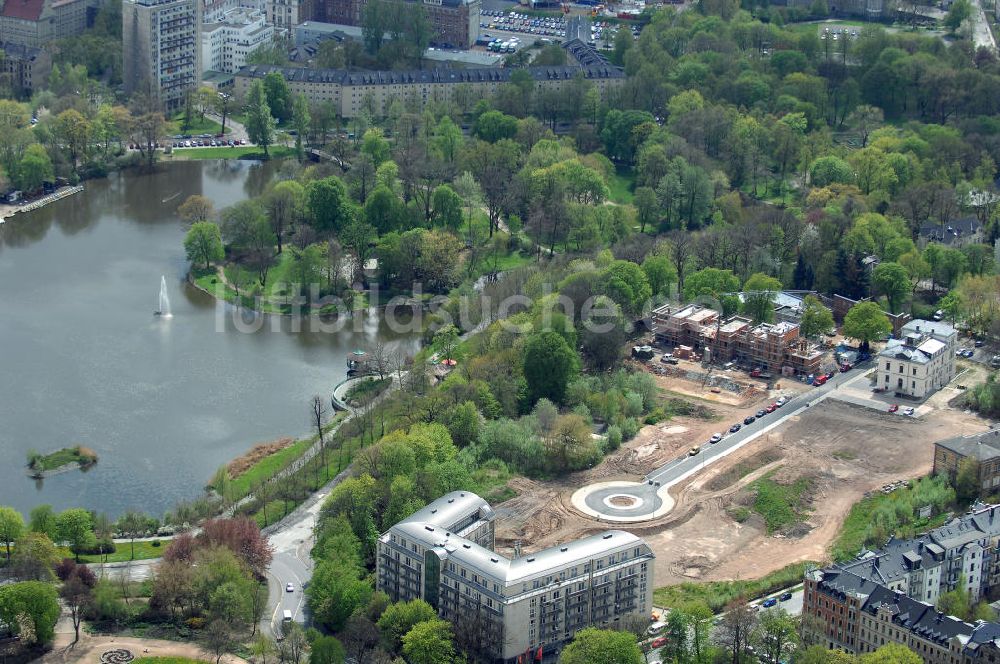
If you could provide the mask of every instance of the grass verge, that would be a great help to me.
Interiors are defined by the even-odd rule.
[[[674,607],[697,602],[703,602],[715,613],[721,612],[732,601],[741,597],[752,600],[795,585],[802,581],[803,575],[807,566],[816,566],[812,561],[805,561],[786,566],[759,579],[709,582],[688,582],[659,588],[654,591],[654,604],[659,607]]]
[[[132,545],[128,542],[115,542],[116,550],[112,553],[107,554],[107,560],[103,554],[85,554],[80,556],[81,562],[92,563],[101,563],[105,562],[112,563],[126,562],[130,560],[149,560],[161,557],[170,540],[163,542],[156,540],[135,541],[134,558],[132,556]],[[62,548],[58,551],[64,557],[73,558],[73,554],[66,548]]]
[[[173,151],[170,157],[174,160],[236,159],[242,158],[249,159],[264,159],[264,151],[256,146],[249,145],[237,147],[220,147],[186,148]],[[294,148],[279,146],[272,146],[269,150],[269,159],[279,159],[294,156]]]

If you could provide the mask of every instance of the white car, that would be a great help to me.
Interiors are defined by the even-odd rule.
[[[285,587],[286,592],[294,592],[294,584],[290,582],[286,584],[286,589]]]
[[[915,412],[914,408],[910,407],[906,407],[903,411],[905,415],[909,416],[913,416]]]
[[[709,440],[709,442],[713,444],[718,442],[722,439],[723,435],[720,433],[714,433]]]
[[[781,396],[776,400],[775,404],[779,407],[783,406],[787,401],[787,397]]]

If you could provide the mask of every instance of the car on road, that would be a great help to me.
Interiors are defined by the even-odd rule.
[[[825,384],[828,380],[825,375],[820,375],[815,378],[812,383],[813,386],[821,386]]]
[[[774,412],[779,406],[775,403],[771,404],[765,408],[765,412],[769,414]]]
[[[285,588],[286,592],[294,592],[294,584],[290,582],[288,583],[287,583]]]
[[[718,433],[714,433],[709,440],[709,443],[712,444],[719,442],[722,438],[724,434]]]
[[[848,362],[844,362],[840,367],[840,372],[842,373],[846,373],[852,369],[854,367]]]
[[[899,406],[897,404],[893,404],[889,406],[888,411],[888,412],[893,413],[897,412],[899,410]]]
[[[736,423],[730,427],[729,432],[732,433],[738,432],[741,428],[742,424]]]
[[[762,409],[757,411],[756,416],[757,419],[764,417],[767,413],[766,409]]]
[[[788,399],[786,397],[782,396],[780,397],[779,397],[775,403],[776,406],[780,408],[781,407],[786,403],[787,403]]]
[[[915,409],[911,407],[908,407],[903,410],[904,414],[909,416],[913,416],[915,412]]]
[[[786,601],[790,600],[792,597],[792,592],[785,592],[780,595],[779,600],[783,602]]]
[[[689,456],[695,456],[699,454],[701,450],[700,451],[700,447],[696,446],[690,449],[688,453]]]
[[[968,349],[963,352],[963,357],[970,359],[974,357],[974,350],[970,349]]]
[[[751,416],[746,417],[743,422],[745,425],[749,425],[756,421],[756,417],[751,415]]]
[[[984,340],[980,339],[976,339],[974,342],[974,346],[977,348],[983,347],[985,343]]]
[[[958,358],[964,356],[966,349],[962,348],[958,348],[957,350],[956,348],[955,354]]]
[[[762,602],[761,606],[765,608],[769,608],[775,606],[778,602],[777,598],[772,597],[767,599]]]
[[[826,374],[825,375],[826,380],[831,380],[835,375],[836,374],[832,371],[831,371]]]
[[[652,648],[662,648],[667,644],[668,640],[666,637],[659,637],[655,639],[651,642]]]

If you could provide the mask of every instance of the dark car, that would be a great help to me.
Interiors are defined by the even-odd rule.
[[[769,608],[775,606],[778,602],[777,598],[772,597],[767,599],[762,602],[761,606],[765,608]]]
[[[742,425],[738,423],[732,425],[729,429],[730,433],[734,433],[740,430]]]
[[[745,425],[749,425],[753,423],[756,419],[756,417],[754,416],[749,416],[745,418],[743,422]]]
[[[790,600],[792,597],[792,593],[790,592],[786,592],[781,594],[779,600],[783,602],[786,601]]]
[[[761,418],[765,416],[767,413],[767,411],[763,409],[757,411],[756,416],[757,418]]]

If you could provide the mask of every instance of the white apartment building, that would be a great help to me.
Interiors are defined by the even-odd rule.
[[[211,18],[206,15],[201,34],[201,60],[202,72],[214,71],[234,74],[247,64],[247,57],[259,48],[274,42],[274,28],[267,23],[265,14],[261,10],[249,7],[234,7],[222,12],[213,12]]]
[[[955,374],[955,353],[958,338],[957,331],[948,323],[920,320],[913,320],[903,326],[900,333],[901,339],[890,340],[886,347],[877,356],[877,387],[901,396],[923,399],[950,382]]]
[[[167,112],[183,107],[187,94],[200,83],[202,70],[200,64],[201,51],[200,40],[202,0],[123,0],[123,83],[127,95],[148,93],[156,97]]]
[[[478,648],[477,656],[486,661],[513,664],[520,658],[534,662],[540,650],[544,662],[553,662],[564,645],[581,629],[590,626],[621,628],[629,615],[648,619],[652,609],[653,552],[639,537],[622,531],[609,531],[530,554],[508,559],[494,551],[495,514],[485,500],[469,492],[453,492],[440,498],[393,527],[379,538],[377,560],[377,587],[396,602],[422,598],[453,624],[458,639],[468,647]]]

